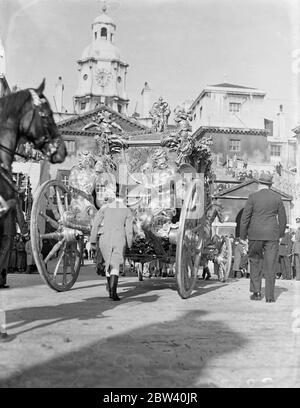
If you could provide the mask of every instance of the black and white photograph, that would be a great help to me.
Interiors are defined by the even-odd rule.
[[[200,406],[203,389],[300,388],[300,0],[0,0],[0,389],[96,389],[95,405],[178,404]]]

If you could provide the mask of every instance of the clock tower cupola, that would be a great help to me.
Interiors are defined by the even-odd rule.
[[[115,46],[115,39],[116,25],[112,19],[106,14],[106,6],[103,6],[102,12],[94,21],[92,25],[92,42],[85,48],[81,57],[77,62],[78,68],[78,88],[74,97],[74,102],[76,113],[82,113],[94,109],[102,103],[123,114],[127,114],[128,100],[126,92],[126,78],[128,65],[121,57],[119,49]]]

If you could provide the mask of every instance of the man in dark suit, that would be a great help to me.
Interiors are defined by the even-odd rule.
[[[16,202],[15,207],[10,209],[5,217],[4,221],[0,230],[0,235],[2,240],[2,244],[0,254],[0,289],[5,289],[10,287],[6,284],[7,278],[7,274],[9,265],[9,261],[13,245],[14,238],[16,235],[17,230],[16,227],[16,223],[18,224],[20,229],[21,233],[25,239],[29,239],[29,233],[28,226],[23,214],[19,197],[16,194]]]
[[[291,257],[293,245],[291,232],[289,227],[287,227],[285,233],[284,237],[280,240],[279,247],[279,260],[280,272],[282,279],[286,279],[288,280],[292,279],[291,268]]]
[[[296,280],[300,280],[300,218],[296,218],[297,228],[295,234],[295,236],[293,246],[294,267],[295,269],[295,278]]]
[[[286,212],[281,197],[270,189],[272,182],[272,175],[264,174],[259,177],[258,191],[250,195],[246,203],[241,220],[240,231],[240,237],[245,240],[248,236],[249,244],[250,278],[250,292],[253,292],[251,300],[261,300],[262,269],[264,268],[266,302],[275,302],[274,294],[276,273],[278,259],[279,239],[284,236],[286,225]]]

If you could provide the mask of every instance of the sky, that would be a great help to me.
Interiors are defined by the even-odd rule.
[[[122,57],[129,65],[127,79],[127,92],[130,100],[129,113],[140,107],[140,94],[146,80],[151,87],[153,102],[161,95],[169,104],[172,109],[186,100],[194,100],[205,86],[225,82],[262,89],[266,92],[266,117],[275,117],[281,103],[284,107],[291,128],[299,124],[299,106],[300,50],[299,31],[300,9],[299,0],[107,0],[107,14],[112,17],[117,26],[115,42],[121,52]],[[6,50],[7,68],[7,78],[10,86],[17,84],[20,88],[37,87],[42,79],[46,78],[46,96],[53,105],[54,86],[58,77],[62,76],[65,88],[64,103],[69,112],[73,112],[72,96],[76,93],[78,72],[76,63],[84,49],[92,41],[91,23],[101,12],[102,2],[95,0],[0,0],[0,34]]]

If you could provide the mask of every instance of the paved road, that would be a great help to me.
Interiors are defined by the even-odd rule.
[[[139,283],[135,276],[122,277],[120,281],[121,302],[114,302],[108,299],[105,287],[105,278],[96,275],[92,265],[83,267],[79,280],[71,291],[64,293],[57,293],[46,287],[38,275],[9,274],[10,290],[0,292],[0,305],[5,308],[10,341],[0,344],[0,387],[224,387],[300,387],[300,318],[296,320],[298,311],[300,316],[300,282],[277,280],[276,304],[249,301],[248,279],[232,280],[225,284],[215,281],[197,281],[196,290],[188,301],[181,299],[177,293],[174,278],[151,278]]]

